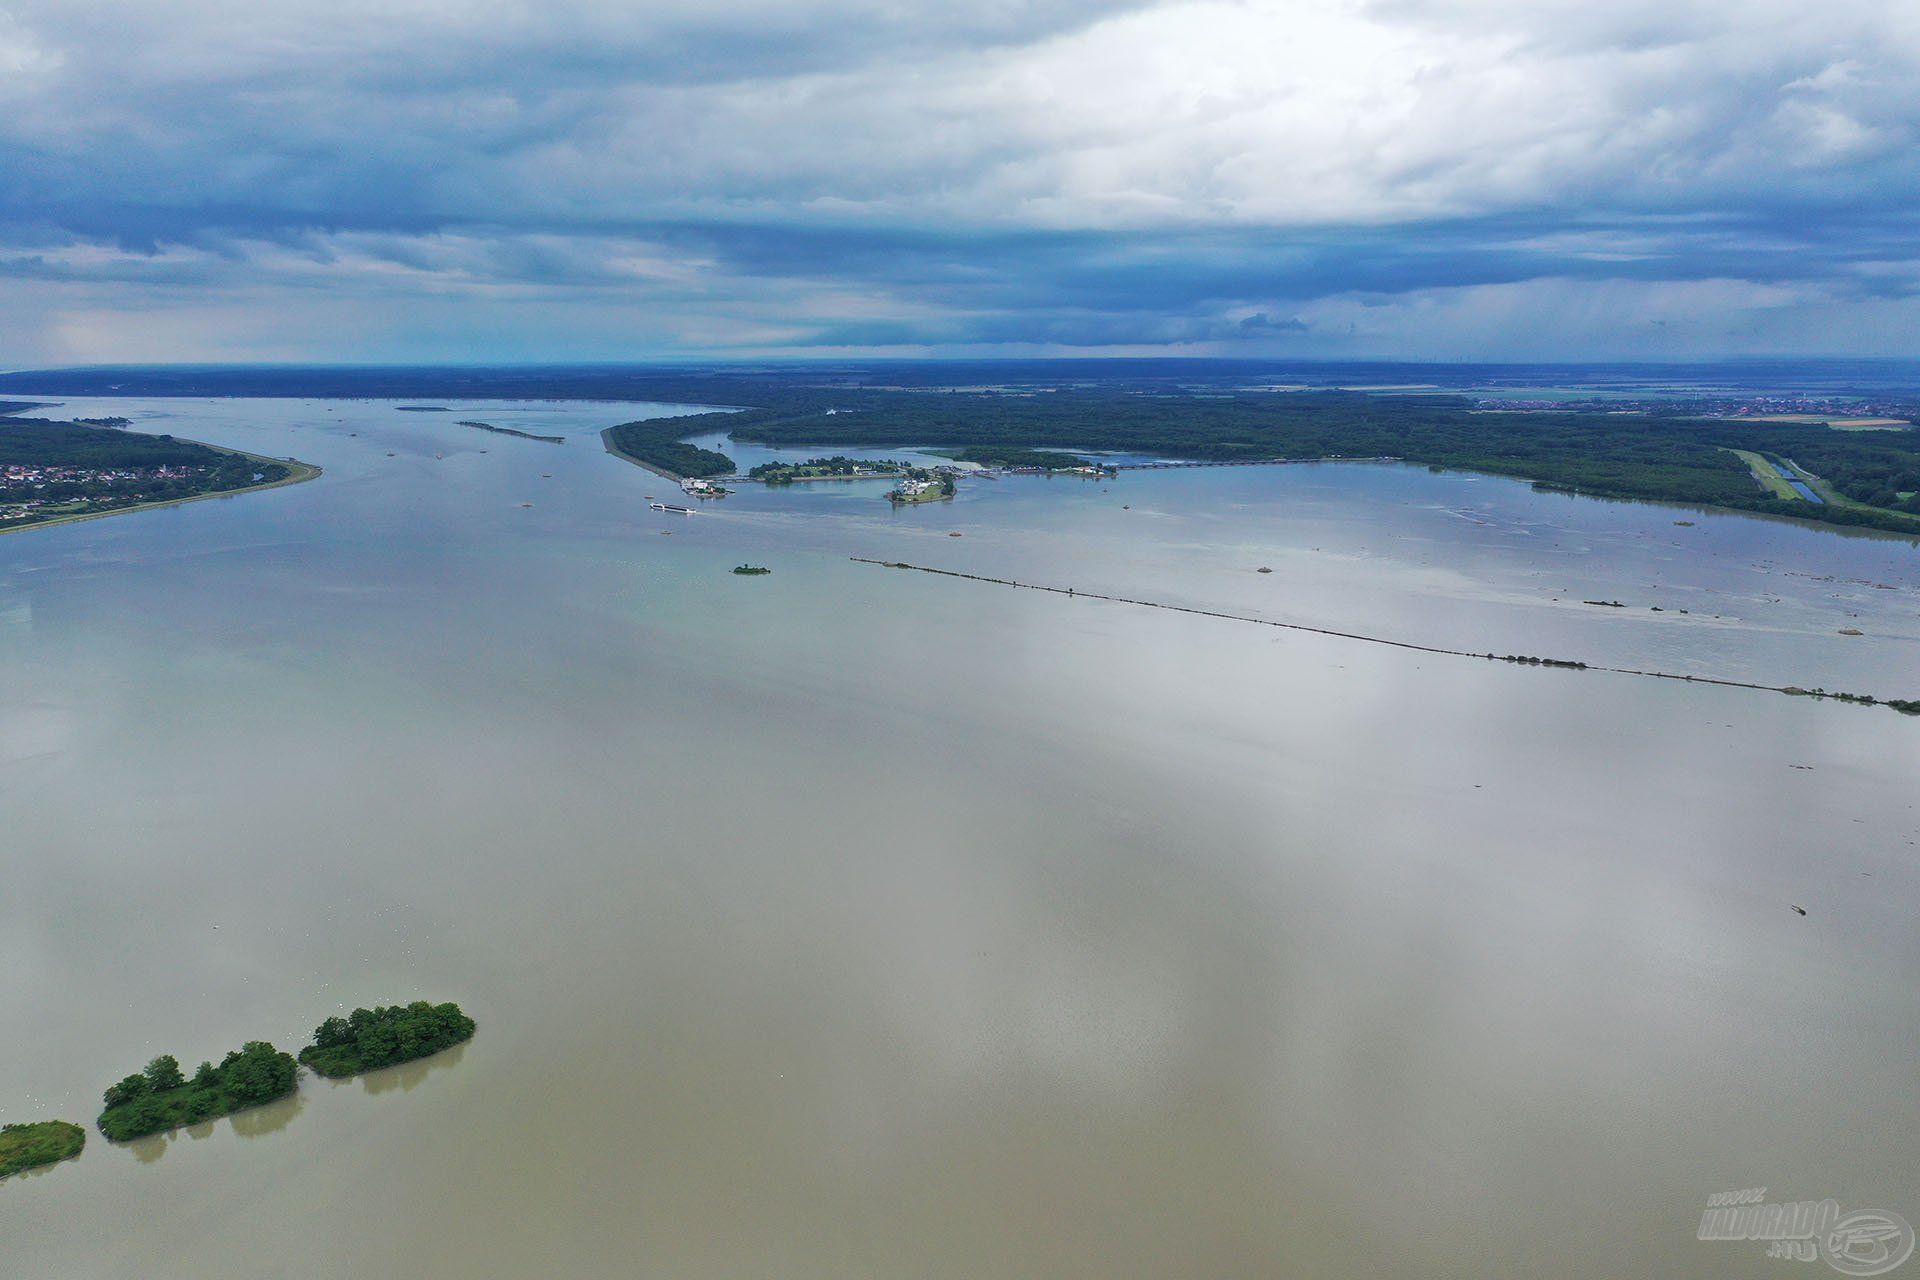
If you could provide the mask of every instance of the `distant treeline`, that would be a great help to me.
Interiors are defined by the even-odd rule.
[[[0,465],[45,466],[93,469],[148,469],[158,467],[216,467],[244,463],[249,477],[257,467],[247,459],[195,443],[178,440],[169,435],[151,435],[66,422],[11,418],[0,421]]]
[[[957,460],[974,463],[983,466],[1009,469],[1022,468],[1037,468],[1047,470],[1061,470],[1090,465],[1087,459],[1056,450],[1043,450],[1012,446],[980,446],[967,448],[954,454]]]
[[[777,445],[804,445],[824,438],[864,447],[961,447],[965,458],[1009,457],[1008,450],[1083,449],[1224,461],[1272,458],[1393,457],[1438,468],[1494,473],[1533,481],[1542,488],[1599,496],[1718,506],[1920,534],[1920,432],[1842,433],[1822,426],[1590,413],[1483,413],[1455,396],[1379,396],[1344,392],[1165,394],[1076,389],[1020,395],[963,392],[793,391],[771,407],[673,420],[684,433],[724,429],[737,438]],[[1790,458],[1870,510],[1776,498],[1764,492],[1729,448],[1754,449]]]
[[[1920,361],[1775,359],[1702,362],[1437,363],[1256,358],[1116,357],[800,362],[743,365],[687,364],[452,366],[101,366],[0,373],[0,394],[34,396],[240,396],[390,399],[437,406],[451,400],[560,399],[752,406],[765,403],[757,394],[791,388],[1076,388],[1180,391],[1282,385],[1334,388],[1359,384],[1467,389],[1500,386],[1511,391],[1590,386],[1595,400],[1639,397],[1647,388],[1699,385],[1773,393],[1788,387],[1806,387],[1828,397],[1859,396],[1920,402]],[[1724,396],[1668,397],[1656,392],[1648,403],[1673,403],[1688,415]]]
[[[1485,472],[1529,480],[1543,489],[1605,497],[1704,505],[1920,534],[1920,431],[1846,433],[1815,425],[1594,413],[1485,413],[1460,396],[1387,396],[1338,392],[1173,392],[1080,387],[1018,394],[756,385],[726,385],[729,402],[762,401],[742,410],[657,420],[614,429],[625,443],[648,446],[650,463],[683,474],[719,474],[732,466],[725,456],[678,443],[683,436],[724,430],[736,438],[781,446],[802,446],[828,440],[855,447],[949,447],[966,459],[1015,466],[1038,450],[1093,450],[1223,461],[1272,458],[1395,457],[1441,469]],[[1731,448],[1757,450],[1791,459],[1873,510],[1772,497],[1760,487]],[[710,468],[694,472],[666,461],[669,444],[701,456],[687,463]]]
[[[71,371],[0,376],[0,389],[83,394],[98,382],[141,394],[436,396],[632,399],[731,406],[741,410],[620,424],[606,432],[609,445],[631,459],[678,476],[714,476],[735,470],[726,455],[684,443],[686,436],[716,431],[767,444],[949,448],[977,457],[1008,457],[1007,450],[1115,451],[1205,460],[1388,456],[1437,467],[1514,476],[1560,492],[1716,506],[1920,534],[1920,431],[1843,434],[1818,425],[1595,412],[1486,413],[1464,396],[1249,391],[1248,383],[1288,368],[1227,362],[1093,361],[872,365],[864,367],[445,370],[428,369]],[[1862,507],[1769,497],[1727,448],[1751,449],[1792,460]]]

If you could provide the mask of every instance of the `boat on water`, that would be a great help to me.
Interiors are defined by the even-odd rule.
[[[662,512],[690,515],[695,513],[694,509],[685,506],[656,502],[650,504],[652,510]]]

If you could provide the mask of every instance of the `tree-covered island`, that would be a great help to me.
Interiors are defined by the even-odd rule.
[[[916,467],[908,467],[901,484],[887,494],[888,500],[897,506],[950,499],[955,493],[955,482],[952,472],[946,469],[932,470]]]
[[[177,1059],[171,1055],[158,1055],[140,1072],[128,1076],[105,1091],[98,1126],[107,1139],[120,1142],[167,1131],[268,1103],[291,1094],[296,1086],[297,1066],[292,1056],[263,1041],[254,1041],[226,1055],[219,1066],[204,1061],[190,1079],[185,1076]]]
[[[0,1178],[32,1168],[76,1157],[84,1148],[85,1132],[81,1126],[65,1121],[51,1121],[0,1126]]]
[[[776,462],[759,464],[748,471],[748,478],[772,485],[783,485],[799,481],[826,480],[893,479],[906,475],[906,464],[887,460],[857,459],[837,455],[830,457],[818,457],[800,463]]]
[[[179,439],[81,423],[0,417],[0,532],[294,483],[318,475],[318,468]]]
[[[402,1006],[358,1008],[345,1018],[331,1016],[316,1029],[312,1044],[300,1052],[300,1062],[324,1077],[339,1078],[415,1060],[463,1043],[472,1038],[477,1024],[451,1002],[434,1005],[422,1000]]]

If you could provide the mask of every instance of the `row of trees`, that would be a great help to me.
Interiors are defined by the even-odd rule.
[[[675,418],[635,421],[611,427],[603,434],[616,451],[644,464],[678,477],[705,478],[734,473],[736,463],[727,455],[688,444],[681,438],[705,429],[688,424],[714,415],[701,415],[695,419]]]
[[[968,384],[1007,387],[1009,391],[937,390],[957,377],[950,365],[890,365],[867,385],[845,367],[711,372],[531,369],[487,374],[422,370],[71,371],[57,375],[8,375],[0,381],[73,393],[104,387],[184,394],[470,395],[484,381],[488,395],[612,399],[743,406],[735,410],[620,424],[607,433],[617,448],[642,462],[685,477],[723,475],[735,467],[726,455],[685,443],[686,436],[721,430],[743,439],[790,446],[832,441],[866,447],[928,446],[965,448],[1008,465],[1008,450],[1105,450],[1222,460],[1274,457],[1391,456],[1439,467],[1504,474],[1579,493],[1731,507],[1920,533],[1920,431],[1845,433],[1819,426],[1700,417],[1573,412],[1483,413],[1464,395],[1388,396],[1319,391],[1278,394],[1242,390],[1261,368],[1228,363],[1137,361],[1078,363],[1069,387],[1055,364],[996,361],[968,373]],[[1728,447],[1792,458],[1871,510],[1775,499],[1761,492]],[[34,424],[15,422],[0,429],[0,435]],[[109,441],[136,438],[102,431]]]
[[[218,1066],[204,1061],[189,1080],[173,1055],[158,1055],[141,1071],[130,1075],[105,1090],[99,1128],[110,1140],[123,1141],[210,1119],[285,1096],[294,1090],[297,1068],[292,1056],[263,1041],[250,1041],[241,1049],[228,1053]]]
[[[316,1028],[313,1043],[300,1053],[300,1061],[323,1075],[340,1076],[381,1068],[427,1056],[472,1038],[476,1023],[451,1002],[434,1005],[423,1000],[402,1006],[359,1008],[346,1017],[330,1017]]]
[[[203,1061],[189,1078],[174,1055],[162,1054],[105,1090],[99,1128],[109,1139],[123,1141],[211,1119],[289,1095],[296,1088],[298,1068],[295,1058],[264,1041],[251,1041],[216,1064]],[[354,1010],[347,1018],[329,1018],[316,1029],[313,1044],[301,1052],[300,1061],[327,1076],[346,1075],[423,1057],[471,1038],[476,1026],[455,1004],[418,1001],[407,1005]]]
[[[1601,496],[1720,506],[1920,533],[1920,431],[1846,433],[1815,425],[1585,413],[1484,413],[1459,396],[1381,396],[1337,392],[1192,394],[1090,387],[1022,395],[958,392],[834,391],[830,415],[819,391],[798,391],[775,405],[724,415],[733,436],[778,445],[803,445],[827,435],[861,446],[960,446],[968,459],[1002,461],[1041,450],[1086,449],[1226,461],[1282,457],[1392,457],[1445,469],[1480,471],[1531,480],[1546,488]],[[1761,491],[1730,447],[1790,457],[1849,497],[1884,511],[1780,500]],[[723,415],[676,420],[680,430],[713,429]]]
[[[750,478],[774,485],[789,483],[797,476],[851,476],[860,470],[890,473],[900,470],[900,463],[883,460],[849,458],[842,455],[809,459],[802,463],[776,462],[758,464],[748,472]]]

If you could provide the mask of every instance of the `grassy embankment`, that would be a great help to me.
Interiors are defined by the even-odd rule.
[[[1754,451],[1739,449],[1728,449],[1746,463],[1752,475],[1772,496],[1791,501],[1805,501],[1778,472],[1764,456]]]
[[[85,1131],[81,1126],[66,1121],[54,1120],[42,1122],[0,1126],[0,1178],[33,1168],[77,1157],[84,1147]]]
[[[1827,480],[1808,471],[1789,458],[1780,458],[1781,464],[1824,502],[1840,509],[1859,513],[1871,522],[1907,525],[1915,521],[1911,515],[1861,501],[1843,493]],[[1802,503],[1813,508],[1772,465],[1764,455],[1751,450],[1728,449],[1745,461],[1753,477],[1774,497]],[[1902,499],[1912,498],[1912,491],[1899,494]]]
[[[1896,520],[1913,518],[1896,511],[1860,501],[1841,492],[1827,480],[1806,470],[1789,458],[1781,458],[1782,464],[1826,502],[1838,507],[1876,517],[1888,517]],[[1910,498],[1912,494],[1908,492],[1901,496]]]

